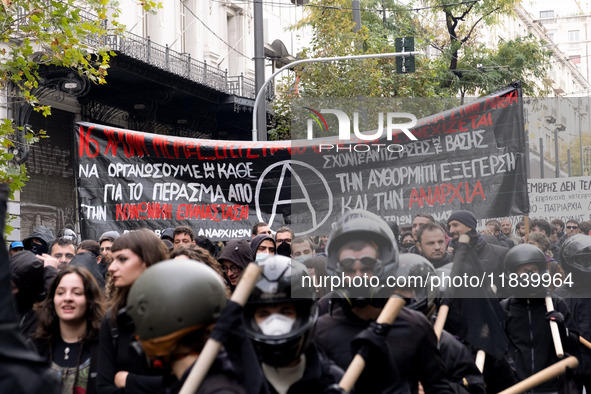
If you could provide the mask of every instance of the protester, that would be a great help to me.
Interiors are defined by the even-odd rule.
[[[586,340],[591,340],[591,264],[591,236],[580,234],[568,238],[562,245],[561,251],[562,255],[562,266],[565,272],[564,284],[555,291],[555,296],[563,298],[568,306],[572,316],[578,326],[579,334]],[[579,367],[575,370],[575,378],[580,392],[584,387],[587,393],[591,393],[591,349],[580,345]]]
[[[252,238],[256,237],[257,235],[262,234],[272,235],[272,233],[270,227],[267,223],[263,222],[259,222],[254,225],[252,229]]]
[[[536,281],[535,277],[547,273],[547,264],[546,259],[542,251],[533,245],[524,244],[517,246],[509,251],[504,260],[504,270],[508,281],[514,281],[515,285],[511,288],[511,296],[501,302],[507,314],[505,329],[507,335],[510,340],[510,350],[518,378],[522,380],[559,361],[554,347],[551,333],[550,322],[555,322],[558,326],[561,342],[566,354],[578,354],[578,330],[567,305],[562,298],[552,297],[554,311],[548,313],[544,297],[548,295],[548,290],[543,281]],[[536,387],[536,392],[577,393],[572,376],[563,376],[542,384]]]
[[[273,237],[265,233],[263,233],[254,237],[250,243],[250,247],[256,262],[262,260],[271,255],[276,255],[276,243]]]
[[[63,394],[80,393],[92,394],[97,392],[96,387],[97,359],[99,343],[99,329],[104,313],[104,303],[102,294],[93,276],[84,268],[70,265],[61,270],[54,280],[45,300],[35,307],[39,318],[39,324],[35,334],[33,343],[37,351],[51,363],[53,369],[60,380]]]
[[[18,326],[21,333],[27,338],[33,335],[37,326],[37,316],[33,309],[34,303],[42,301],[46,293],[46,282],[50,283],[58,272],[51,267],[51,278],[46,278],[44,264],[35,254],[27,250],[16,254],[10,258],[10,270],[12,286],[12,292],[16,302],[18,317]]]
[[[14,241],[16,242],[12,242],[9,247],[9,255],[12,256],[17,253],[24,250],[24,246],[22,242],[18,241]]]
[[[485,271],[488,274],[492,273],[495,278],[503,272],[502,265],[503,260],[509,249],[501,246],[486,243],[482,235],[476,233],[477,221],[473,213],[465,210],[460,210],[452,213],[448,219],[448,226],[450,235],[452,238],[452,244],[454,248],[458,241],[460,235],[465,234],[470,235],[470,243],[476,252],[477,256]]]
[[[195,236],[193,231],[190,227],[186,226],[177,226],[173,232],[173,238],[174,248],[177,248],[183,246],[195,245]]]
[[[412,232],[404,232],[400,237],[401,253],[405,253],[413,247],[415,246],[416,242]]]
[[[511,219],[507,218],[503,218],[500,220],[501,230],[502,232],[506,237],[511,239],[515,245],[519,244],[521,242],[521,238],[514,234],[512,230],[513,226],[512,225]]]
[[[552,279],[549,289],[552,291],[561,284],[564,279],[564,272],[560,264],[556,261],[550,248],[550,242],[548,238],[544,233],[540,232],[541,233],[531,233],[528,238],[528,244],[533,245],[537,247],[543,252],[547,262],[547,272],[551,275]],[[555,282],[558,286],[554,286]]]
[[[32,252],[37,255],[40,255],[49,252],[48,246],[54,238],[53,234],[50,229],[42,225],[35,228],[28,237],[23,240],[24,248]]]
[[[102,322],[100,330],[100,348],[98,360],[98,373],[97,382],[99,394],[125,393],[151,393],[160,392],[162,385],[162,376],[150,376],[150,369],[147,364],[144,356],[134,351],[131,346],[135,341],[135,327],[125,310],[126,302],[130,287],[139,276],[149,267],[168,258],[168,252],[162,241],[152,232],[146,229],[142,229],[125,233],[114,241],[111,249],[114,259],[108,268],[112,276],[115,290],[108,312]],[[168,286],[176,286],[172,282]]]
[[[115,239],[119,238],[120,236],[119,232],[115,231],[107,231],[101,235],[98,241],[100,246],[100,251],[103,256],[112,255],[111,251],[112,245]]]
[[[344,372],[323,353],[318,351],[312,342],[315,325],[318,315],[318,308],[315,302],[315,290],[309,286],[302,286],[302,279],[309,275],[304,265],[283,256],[272,256],[260,262],[262,273],[244,309],[246,333],[253,342],[263,370],[270,393],[285,393],[296,394],[321,393],[329,387],[338,383]]]
[[[402,297],[406,299],[406,307],[423,313],[427,318],[431,318],[436,311],[439,294],[439,288],[429,286],[429,280],[437,274],[432,264],[425,258],[412,253],[400,254],[400,260],[398,265],[389,265],[384,274],[388,276],[408,279],[401,282],[401,286],[396,286],[387,290]],[[439,340],[438,346],[448,379],[458,393],[486,393],[484,379],[474,362],[471,351],[448,332],[444,330]],[[419,231],[419,235],[430,225],[440,227],[436,224],[426,223]]]
[[[227,302],[223,285],[218,275],[210,268],[203,264],[191,260],[187,261],[169,260],[150,267],[134,282],[129,293],[127,305],[128,312],[136,326],[138,338],[145,353],[151,361],[155,361],[162,365],[164,369],[173,373],[159,386],[153,385],[152,390],[167,388],[169,394],[177,393],[183,385],[211,332],[211,325],[215,323]],[[224,350],[218,354],[214,363],[200,387],[199,393],[231,393],[238,394],[257,391],[249,391],[244,387],[243,370],[233,364],[228,353]],[[176,291],[170,291],[170,284],[174,284]],[[199,300],[199,307],[195,305],[195,300]]]
[[[421,227],[417,233],[417,243],[416,241],[417,251],[424,257],[436,268],[440,268],[452,262],[452,253],[447,252],[445,236],[445,232],[439,224],[433,223],[427,223]]]
[[[302,236],[294,239],[291,244],[291,257],[298,262],[303,263],[307,260],[316,256],[312,240],[308,237]]]
[[[222,270],[229,284],[232,291],[234,290],[244,269],[249,263],[254,261],[254,257],[249,242],[244,239],[234,239],[229,241],[222,250],[218,261],[221,265]]]
[[[437,339],[429,322],[421,313],[403,308],[391,327],[377,326],[375,322],[385,303],[386,299],[373,297],[374,288],[343,287],[322,299],[332,301],[328,311],[319,318],[315,341],[340,368],[346,369],[352,359],[350,344],[355,338],[371,337],[375,339],[374,353],[369,356],[366,369],[355,390],[361,392],[392,392],[410,387],[415,393],[420,381],[426,393],[452,393],[452,389],[445,376],[444,366],[437,348]],[[369,278],[383,274],[384,266],[398,263],[398,252],[392,231],[382,219],[366,211],[351,211],[334,226],[327,245],[329,265],[333,264],[337,269],[337,275],[350,278],[361,277]]]

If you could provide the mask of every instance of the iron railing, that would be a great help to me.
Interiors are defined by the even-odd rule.
[[[253,80],[243,76],[228,76],[227,71],[207,64],[207,62],[194,59],[188,54],[175,51],[171,49],[166,45],[157,44],[150,39],[126,31],[123,35],[109,34],[102,37],[88,36],[84,44],[88,46],[90,50],[101,48],[105,48],[144,62],[163,70],[182,76],[190,80],[204,85],[225,93],[253,99],[255,98],[255,84]],[[19,6],[16,17],[16,31],[30,22],[25,16],[25,11]],[[83,21],[95,21],[97,16],[80,9],[79,16]],[[105,20],[103,27],[108,27]]]

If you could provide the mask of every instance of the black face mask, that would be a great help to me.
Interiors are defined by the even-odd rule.
[[[42,255],[43,253],[47,253],[47,247],[43,245],[35,244],[33,244],[30,249],[31,252],[37,255]]]
[[[404,248],[408,248],[407,249],[415,245],[415,243],[411,242],[407,242],[409,243],[404,243],[400,245]]]

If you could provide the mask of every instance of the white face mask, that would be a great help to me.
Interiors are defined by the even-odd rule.
[[[309,255],[300,255],[300,256],[293,258],[295,260],[301,263],[302,263],[307,260],[311,258],[313,258]]]
[[[259,252],[256,254],[255,261],[260,261],[268,257],[270,255],[267,253],[263,253]]]
[[[264,320],[258,324],[259,327],[264,334],[270,336],[280,336],[289,333],[292,329],[296,319],[278,313],[274,313],[269,316]]]

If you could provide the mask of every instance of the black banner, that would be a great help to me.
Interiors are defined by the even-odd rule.
[[[437,220],[445,220],[454,210],[465,209],[472,211],[478,219],[528,213],[527,184],[525,166],[525,137],[520,93],[516,87],[452,110],[422,119],[410,130],[417,140],[411,141],[402,133],[395,133],[390,141],[385,135],[372,141],[327,139],[286,142],[256,142],[203,140],[156,135],[87,123],[77,123],[76,134],[77,177],[83,238],[97,239],[102,232],[110,230],[122,231],[145,227],[158,230],[183,224],[191,226],[197,234],[218,240],[250,236],[252,225],[261,221],[269,223],[274,231],[283,225],[291,226],[298,234],[328,234],[332,223],[348,209],[366,209],[401,225],[409,224],[417,211],[433,214]]]

